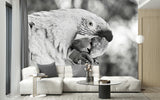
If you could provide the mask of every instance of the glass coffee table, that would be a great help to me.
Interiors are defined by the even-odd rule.
[[[121,83],[122,82],[116,81],[111,80],[110,83],[99,83],[98,79],[96,82],[96,80],[92,82],[88,82],[85,80],[81,80],[76,82],[78,83],[76,84],[87,85],[99,86],[99,98],[103,99],[107,99],[110,98],[111,92],[110,94],[111,90],[110,92],[110,86],[113,85],[117,85]]]

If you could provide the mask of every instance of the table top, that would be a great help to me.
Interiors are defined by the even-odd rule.
[[[76,82],[78,83],[76,84],[87,85],[96,85],[94,86],[99,85],[117,85],[121,83],[120,81],[114,81],[112,79],[110,83],[101,83],[100,81],[100,84],[98,80],[96,80],[92,82],[88,82],[85,80],[81,80]]]
[[[43,73],[39,73],[31,75],[33,77],[48,77],[48,75],[46,75]]]

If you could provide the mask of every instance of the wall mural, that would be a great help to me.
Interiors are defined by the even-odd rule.
[[[61,65],[64,64],[85,64],[86,62],[100,65],[101,75],[123,76],[125,75],[137,77],[137,48],[136,37],[138,33],[137,7],[137,0],[28,0],[28,21],[29,27],[29,56],[30,64],[37,64],[35,63],[44,64],[48,64],[54,62]]]

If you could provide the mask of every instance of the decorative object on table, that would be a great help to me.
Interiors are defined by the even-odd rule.
[[[102,84],[109,83],[110,83],[110,80],[99,80],[99,84],[102,83]]]
[[[94,81],[94,77],[92,75],[92,65],[87,63],[84,65],[86,65],[86,69],[85,67],[86,73],[86,81],[89,82],[93,82]]]
[[[39,73],[31,75],[33,78],[33,94],[29,96],[32,97],[42,97],[46,96],[46,94],[38,95],[37,94],[37,78],[41,78],[39,79],[46,77],[48,77],[48,75],[46,75],[43,73]]]

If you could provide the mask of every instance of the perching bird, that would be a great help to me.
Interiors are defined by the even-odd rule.
[[[86,43],[82,43],[81,47],[85,49],[81,49],[84,50],[89,50],[88,54],[89,54],[91,58],[94,58],[101,55],[105,52],[108,42],[110,42],[113,38],[111,30],[109,27],[108,23],[100,17],[88,11],[80,9],[59,9],[61,10],[42,11],[33,13],[28,16],[29,30],[29,43],[30,59],[30,63],[38,63],[43,64],[55,62],[61,64],[65,62],[65,59],[69,59],[68,57],[72,49],[77,49],[72,47],[73,44],[75,40],[85,39],[88,38],[87,41],[78,41],[81,42],[88,42]],[[74,46],[76,47],[76,43]]]

